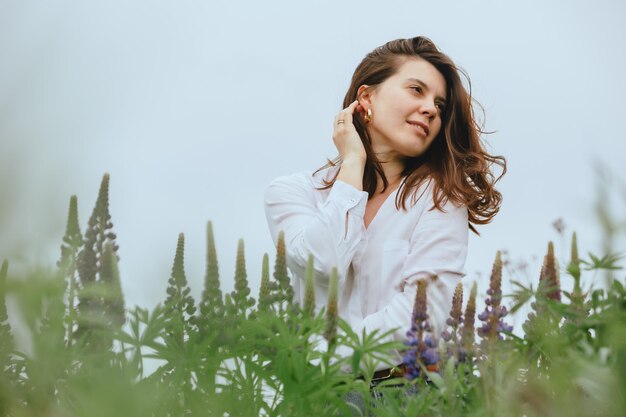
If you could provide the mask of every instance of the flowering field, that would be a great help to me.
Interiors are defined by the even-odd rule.
[[[211,224],[207,228],[207,261],[204,288],[200,301],[192,298],[184,271],[184,236],[180,234],[165,301],[152,310],[125,306],[117,265],[117,247],[108,208],[108,175],[104,176],[94,211],[83,234],[77,221],[77,199],[72,197],[59,263],[53,271],[35,271],[24,276],[12,276],[7,260],[2,263],[0,277],[0,416],[321,416],[340,415],[425,416],[624,416],[626,405],[626,291],[616,255],[579,257],[575,234],[572,238],[570,260],[557,262],[550,242],[536,285],[527,288],[517,283],[515,294],[502,295],[502,258],[496,253],[484,307],[477,305],[476,285],[465,295],[460,286],[456,289],[446,330],[434,335],[429,327],[425,283],[419,281],[412,321],[407,323],[406,343],[387,342],[384,334],[356,334],[337,315],[337,276],[332,277],[329,304],[320,308],[315,307],[313,272],[311,264],[307,276],[307,294],[304,306],[290,303],[292,291],[286,265],[284,240],[280,238],[271,277],[268,255],[264,257],[261,288],[253,298],[247,280],[243,241],[239,245],[234,291],[222,294]],[[391,348],[404,351],[403,377],[372,383],[373,363]],[[27,347],[17,347],[7,314],[6,298],[14,299],[32,343]],[[523,336],[516,336],[507,322],[507,300],[511,313],[530,303],[531,311],[523,325]],[[599,271],[610,276],[609,289],[583,288],[581,275]],[[338,346],[349,346],[355,354],[343,359],[336,354]],[[573,281],[572,292],[561,290],[560,281]],[[159,364],[154,372],[145,371],[146,359]],[[361,409],[352,400],[359,397]]]

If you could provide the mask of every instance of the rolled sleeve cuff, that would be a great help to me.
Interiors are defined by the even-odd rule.
[[[326,203],[334,202],[336,204],[352,214],[363,217],[365,212],[368,195],[368,193],[364,191],[360,191],[355,187],[340,180],[336,180],[327,198]]]

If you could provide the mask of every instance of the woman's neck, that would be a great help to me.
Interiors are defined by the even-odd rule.
[[[388,183],[387,189],[384,191],[394,190],[399,184],[403,178],[402,173],[404,169],[404,163],[401,161],[391,161],[380,163]],[[383,182],[381,176],[377,175],[377,188],[376,192],[380,194],[383,190]]]

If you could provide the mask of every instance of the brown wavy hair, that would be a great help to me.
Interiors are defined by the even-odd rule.
[[[425,181],[434,181],[433,195],[434,205],[431,209],[440,209],[448,200],[468,207],[469,228],[478,235],[475,225],[489,223],[501,208],[502,195],[493,186],[506,172],[506,161],[504,157],[491,155],[484,149],[480,136],[485,133],[475,118],[473,104],[480,106],[471,96],[471,84],[468,76],[461,68],[457,67],[449,57],[440,51],[430,39],[421,37],[393,40],[367,54],[357,67],[343,102],[344,109],[357,99],[357,90],[362,85],[377,86],[394,74],[407,59],[418,57],[432,64],[443,76],[446,82],[446,104],[442,113],[442,127],[438,135],[423,154],[413,158],[406,158],[402,174],[404,178],[396,198],[396,207],[406,209],[406,200],[412,195],[415,203],[415,192]],[[353,122],[363,143],[367,157],[363,179],[363,188],[371,198],[377,189],[377,173],[383,182],[383,192],[389,184],[379,160],[373,152],[365,121],[360,113],[356,113]],[[341,163],[341,158],[337,157],[315,172]],[[501,174],[496,178],[490,170],[494,164],[501,167]],[[327,189],[333,186],[339,172],[335,176],[319,189]],[[467,80],[468,90],[462,84],[461,75]]]

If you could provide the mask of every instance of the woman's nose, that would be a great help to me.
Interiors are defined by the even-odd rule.
[[[435,117],[437,113],[437,109],[435,103],[431,101],[427,100],[426,100],[422,103],[421,112],[421,113],[426,115],[431,119]]]

